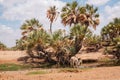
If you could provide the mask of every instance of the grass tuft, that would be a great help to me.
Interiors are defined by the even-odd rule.
[[[92,68],[62,68],[62,70],[61,68],[59,72],[66,72],[64,73],[68,72],[71,72],[76,73],[85,71],[90,69]]]
[[[79,69],[73,68],[64,68],[60,69],[60,72],[75,72],[76,73],[80,71]]]
[[[32,66],[24,65],[12,64],[0,64],[0,71],[14,71],[26,69],[30,69],[31,67]]]
[[[45,71],[32,71],[34,72],[30,72],[25,75],[32,75],[43,74],[47,74],[49,72]]]

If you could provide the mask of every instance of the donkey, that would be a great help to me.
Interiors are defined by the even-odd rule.
[[[70,62],[70,66],[74,68],[79,68],[79,67],[82,63],[82,59],[75,56],[73,56],[72,58],[71,56]]]

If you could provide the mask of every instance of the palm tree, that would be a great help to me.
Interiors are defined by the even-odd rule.
[[[47,11],[47,18],[49,19],[50,23],[50,31],[52,34],[52,24],[55,19],[56,21],[57,16],[59,12],[57,12],[57,10],[56,6],[54,6],[50,7]]]
[[[77,8],[78,8],[78,4],[75,0],[74,2],[70,4],[71,3],[67,3],[66,6],[65,5],[62,9],[61,19],[62,17],[62,22],[66,27],[66,25],[70,25],[71,26],[73,24],[77,24],[78,22],[78,16],[79,14]]]
[[[30,42],[32,41],[32,43],[36,41],[32,38],[30,37],[34,36],[34,37],[38,36],[33,34],[35,33],[39,30],[43,30],[42,26],[37,19],[33,18],[34,19],[27,20],[24,22],[20,29],[22,30],[22,39],[21,40],[25,43],[23,44],[27,46],[29,43]],[[36,37],[36,39],[37,39],[37,38]]]
[[[20,49],[21,47],[26,49],[27,51],[28,56],[30,56],[33,62],[33,58],[39,58],[41,57],[39,52],[44,53],[44,58],[46,59],[45,57],[49,58],[48,59],[50,58],[48,52],[45,51],[45,48],[48,47],[50,39],[50,35],[44,30],[42,26],[37,19],[32,19],[30,20],[26,20],[25,22],[21,27],[23,37],[19,40],[17,40],[17,47],[18,45]]]
[[[84,32],[84,34],[81,39],[79,36],[76,36],[75,41],[76,53],[79,51],[82,46],[82,42],[84,38],[86,33],[89,26],[93,26],[94,29],[96,29],[96,27],[99,23],[99,18],[98,20],[99,15],[97,13],[97,8],[94,8],[94,7],[87,4],[86,6],[79,6],[77,2],[75,1],[72,3],[67,3],[66,6],[65,5],[62,9],[61,19],[62,17],[62,22],[66,27],[66,25],[70,25],[70,27],[73,23],[73,25],[80,24],[85,27]]]
[[[109,43],[106,47],[106,50],[104,50],[108,53],[110,53],[116,56],[118,61],[120,61],[120,18],[115,18],[113,22],[111,22],[107,25],[104,27],[103,28],[101,32],[101,34],[103,37],[104,35],[103,40],[106,40],[104,38],[108,37]]]
[[[25,23],[24,22],[20,29],[24,32],[22,32],[23,38],[26,38],[28,34],[38,29],[41,29],[42,27],[42,26],[37,19],[34,18],[30,20],[26,20]]]
[[[41,29],[37,29],[28,35],[28,39],[27,39],[30,43],[35,45],[36,44],[40,44],[45,46],[46,44],[47,43],[48,43],[50,35],[49,37],[49,33],[48,35],[47,33],[42,27]]]
[[[66,25],[70,25],[70,27],[73,23],[74,25],[79,23],[87,26],[87,27],[91,25],[93,25],[93,26],[95,29],[97,24],[98,26],[99,22],[99,18],[98,20],[99,15],[96,13],[98,9],[93,7],[93,6],[88,5],[88,3],[85,7],[83,6],[78,6],[78,4],[75,0],[73,3],[67,3],[66,6],[65,5],[62,9],[61,19],[62,17],[62,22],[66,27]]]

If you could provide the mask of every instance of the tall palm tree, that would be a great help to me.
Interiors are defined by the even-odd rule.
[[[91,25],[92,25],[95,30],[97,24],[98,26],[99,23],[99,18],[98,20],[99,14],[98,16],[97,11],[98,9],[93,7],[93,6],[88,5],[88,4],[85,6],[79,6],[77,2],[75,1],[72,3],[67,3],[66,6],[65,5],[62,9],[61,19],[62,17],[62,22],[66,27],[66,25],[70,25],[70,27],[73,23],[74,25],[79,23],[86,26],[86,28]]]
[[[78,3],[76,1],[70,4],[70,3],[65,4],[67,5],[63,7],[62,10],[61,19],[62,17],[62,22],[66,27],[66,25],[70,25],[70,27],[73,23],[74,24],[78,23],[77,17],[78,15],[77,11],[78,13],[77,9]]]
[[[76,53],[79,51],[82,46],[82,42],[85,36],[87,30],[89,26],[93,26],[94,29],[96,29],[96,27],[99,23],[99,18],[98,20],[99,15],[97,13],[97,8],[94,8],[94,7],[87,4],[86,6],[79,6],[77,2],[75,1],[72,3],[67,3],[66,6],[65,5],[62,9],[61,19],[62,17],[62,22],[66,27],[66,25],[70,25],[71,27],[72,24],[75,25],[79,23],[84,26],[85,26],[84,33],[84,35],[81,39],[81,41],[80,41],[80,37],[77,37],[76,35],[75,41]]]
[[[50,31],[52,34],[52,25],[53,21],[57,19],[57,16],[59,12],[57,12],[57,10],[56,6],[51,6],[47,11],[47,18],[49,19],[50,23]]]

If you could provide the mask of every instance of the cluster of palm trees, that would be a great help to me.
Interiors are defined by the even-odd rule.
[[[120,59],[120,18],[115,18],[113,22],[111,22],[103,28],[101,32],[102,40],[107,43],[106,52],[109,53],[110,53],[116,56],[119,61]]]
[[[18,40],[16,40],[16,45],[14,48],[18,50],[26,50],[28,54],[31,58],[36,58],[40,59],[41,58],[50,63],[57,62],[58,65],[65,66],[69,66],[70,61],[69,63],[71,57],[76,55],[80,50],[82,47],[83,46],[90,48],[91,51],[91,47],[95,47],[95,51],[102,47],[105,47],[105,52],[108,53],[115,55],[115,56],[119,63],[120,59],[120,18],[116,18],[111,22],[102,28],[101,33],[99,36],[93,35],[92,31],[88,28],[90,27],[94,27],[92,28],[96,29],[96,26],[99,25],[100,21],[99,20],[99,15],[97,11],[99,9],[95,7],[88,4],[84,5],[86,6],[81,6],[75,1],[71,2],[73,3],[68,3],[64,6],[60,12],[58,12],[56,6],[52,6],[47,10],[46,15],[50,23],[50,33],[49,35],[49,31],[45,30],[42,24],[38,20],[34,18],[29,20],[26,20],[21,27],[22,33],[21,32],[22,37]],[[56,21],[56,20],[58,16],[61,16],[61,23],[65,26],[70,27],[70,33],[66,34],[65,32],[67,31],[60,29],[59,29],[53,32],[52,29],[53,22]],[[0,42],[0,50],[6,50],[7,48],[4,44]],[[55,60],[54,58],[55,56]]]
[[[58,12],[56,6],[54,6],[50,7],[47,11],[47,18],[49,19],[50,23],[50,33],[44,29],[43,25],[38,20],[34,18],[29,20],[26,20],[21,27],[22,33],[22,38],[18,40],[16,40],[16,47],[21,50],[27,50],[27,52],[33,59],[36,55],[38,59],[42,57],[45,61],[50,62],[55,61],[59,64],[58,65],[66,66],[64,65],[69,65],[69,62],[70,58],[78,53],[82,47],[83,46],[87,47],[91,47],[94,46],[96,51],[97,50],[102,47],[100,46],[104,46],[106,47],[105,52],[110,53],[114,53],[118,60],[120,60],[120,20],[119,18],[115,18],[113,22],[111,22],[107,25],[101,30],[101,35],[99,36],[93,35],[89,28],[90,27],[92,26],[95,30],[96,28],[96,26],[99,25],[99,15],[97,12],[98,9],[93,6],[86,4],[85,6],[81,6],[75,1],[71,2],[73,3],[68,3],[62,8],[61,12]],[[65,30],[60,29],[53,32],[52,29],[53,22],[54,22],[60,14],[62,22],[61,23],[65,26],[69,26],[70,28],[70,33],[68,34],[65,33]],[[54,57],[56,57],[56,59],[51,59]],[[107,43],[107,45],[102,44],[104,43]]]
[[[79,4],[75,1],[71,2],[73,3],[68,3],[63,7],[61,12],[58,12],[56,7],[54,6],[50,7],[47,11],[47,18],[49,19],[50,23],[50,32],[51,34],[48,33],[39,22],[37,19],[26,20],[24,24],[21,26],[22,34],[22,38],[16,42],[18,48],[20,48],[29,52],[29,54],[37,54],[39,57],[40,52],[43,52],[45,56],[45,59],[49,60],[47,61],[50,62],[51,60],[51,56],[55,56],[57,60],[60,65],[64,65],[68,63],[69,63],[70,57],[71,57],[78,53],[81,48],[83,44],[83,42],[86,37],[86,36],[90,36],[91,31],[88,28],[88,27],[93,26],[94,29],[96,29],[96,27],[99,23],[99,15],[97,12],[98,9],[93,6],[86,4],[88,5],[83,6],[77,5]],[[52,23],[57,19],[57,15],[58,17],[60,13],[62,21],[62,24],[66,26],[70,26],[70,34],[65,35],[65,30],[60,29],[54,32],[52,30]],[[49,48],[51,49],[52,47],[52,50],[49,50]],[[47,55],[47,59],[46,57]]]

